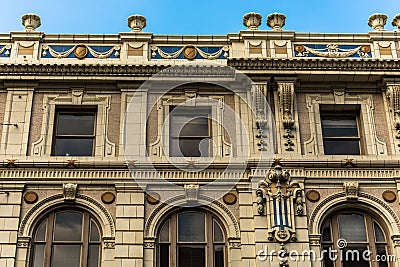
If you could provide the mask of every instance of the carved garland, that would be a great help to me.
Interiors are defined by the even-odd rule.
[[[282,120],[283,126],[285,130],[285,134],[282,137],[286,139],[284,144],[286,147],[285,151],[294,151],[293,147],[295,144],[292,139],[295,137],[292,132],[294,124],[294,83],[291,82],[289,83],[278,82],[278,92],[281,110]]]

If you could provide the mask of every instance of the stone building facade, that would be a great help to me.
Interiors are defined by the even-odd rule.
[[[242,18],[247,30],[225,35],[157,35],[143,31],[147,20],[141,15],[130,16],[128,24],[132,31],[112,35],[80,34],[46,34],[37,30],[41,23],[37,14],[23,15],[24,31],[0,34],[0,266],[75,266],[272,266],[337,266],[400,266],[400,195],[400,14],[393,19],[394,31],[385,31],[387,16],[375,13],[368,20],[373,32],[355,34],[301,33],[283,29],[286,17],[276,13],[267,16],[268,31],[258,29],[262,22],[261,14],[249,13]],[[347,258],[359,253],[359,259]]]

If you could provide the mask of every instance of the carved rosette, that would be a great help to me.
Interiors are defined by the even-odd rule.
[[[267,25],[272,28],[273,31],[282,31],[282,29],[285,24],[286,17],[284,14],[274,13],[267,16]]]
[[[304,196],[303,191],[300,187],[299,183],[292,181],[290,175],[287,171],[283,171],[281,166],[278,164],[269,172],[265,180],[259,182],[258,188],[256,191],[256,199],[258,207],[258,214],[262,216],[266,214],[271,215],[267,217],[272,221],[268,224],[272,226],[268,230],[268,241],[282,243],[293,242],[297,241],[295,226],[295,216],[300,216],[304,214],[303,200]]]
[[[347,200],[357,200],[358,198],[359,186],[358,182],[344,182],[343,187],[343,189],[345,193]]]
[[[374,29],[376,31],[385,31],[384,27],[387,21],[387,15],[379,13],[374,13],[376,14],[371,15],[368,20],[368,25]]]
[[[142,32],[142,31],[146,26],[146,19],[144,16],[137,14],[135,15],[133,15],[128,18],[128,26],[131,28],[132,32]]]
[[[67,201],[75,201],[76,196],[77,192],[77,184],[63,184],[63,190],[64,200]]]
[[[250,13],[245,14],[243,18],[243,23],[248,29],[249,30],[258,30],[260,25],[261,25],[262,19],[262,15],[254,12],[250,12]]]
[[[400,13],[396,15],[395,16],[392,21],[392,26],[397,27],[397,31],[400,31]]]
[[[36,30],[36,28],[40,27],[41,25],[41,20],[39,16],[35,14],[26,14],[22,16],[22,24],[25,28],[25,31],[28,32],[32,32]]]

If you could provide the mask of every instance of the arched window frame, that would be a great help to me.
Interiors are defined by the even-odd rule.
[[[206,240],[201,245],[205,246],[205,266],[216,267],[223,266],[227,266],[228,258],[228,246],[226,229],[224,229],[224,225],[216,216],[209,212],[200,210],[188,210],[184,209],[170,214],[160,223],[157,231],[156,248],[156,267],[165,267],[161,263],[161,245],[169,245],[169,267],[178,266],[177,246],[181,244],[178,240],[178,215],[185,213],[197,213],[205,215],[205,236]],[[222,265],[215,262],[214,254],[216,248],[223,246],[223,261]],[[214,235],[214,224],[217,224],[223,235],[223,241],[216,241]],[[160,235],[168,223],[169,242],[167,242],[160,240]],[[196,242],[189,242],[186,244],[196,244]]]
[[[384,222],[366,211],[362,210],[346,209],[348,210],[337,210],[325,218],[320,228],[321,238],[321,251],[327,250],[329,246],[333,250],[338,250],[338,256],[336,260],[332,262],[332,265],[326,264],[324,260],[322,262],[322,266],[327,267],[331,266],[338,267],[343,267],[342,261],[340,258],[340,249],[338,242],[340,238],[338,216],[344,214],[355,214],[363,216],[366,233],[367,241],[353,242],[353,244],[360,245],[365,245],[372,253],[370,256],[369,267],[390,267],[394,265],[389,260],[385,263],[375,261],[378,250],[384,248],[386,255],[391,255],[391,248],[388,241],[389,232]],[[375,225],[377,226],[384,236],[384,241],[377,241]],[[324,240],[324,228],[329,224],[329,228],[330,240]],[[350,242],[345,245],[346,247],[352,244]]]
[[[34,261],[36,245],[40,244],[44,244],[43,267],[48,267],[52,266],[53,248],[54,244],[73,244],[80,245],[80,267],[101,266],[102,256],[102,229],[97,218],[92,214],[84,209],[75,209],[65,207],[61,208],[52,209],[36,220],[32,233],[32,245],[29,257],[29,267],[37,267]],[[82,214],[81,241],[56,241],[53,239],[54,231],[54,227],[56,214],[65,213],[69,212]],[[97,257],[97,264],[89,264],[89,250],[92,245],[98,246]],[[44,223],[46,223],[45,234],[45,241],[36,241],[36,236],[39,229]],[[91,230],[92,224],[96,227],[98,235],[98,241],[90,240]]]

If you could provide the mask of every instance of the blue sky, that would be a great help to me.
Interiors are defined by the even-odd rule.
[[[3,1],[0,11],[0,33],[23,30],[21,23],[21,16],[26,13],[35,13],[41,16],[42,26],[38,29],[47,33],[100,33],[109,34],[129,31],[127,24],[127,16],[134,14],[143,14],[147,19],[147,27],[145,31],[160,34],[224,34],[243,30],[242,17],[245,13],[252,11],[263,14],[263,24],[260,29],[270,29],[265,25],[265,20],[268,14],[275,12],[283,13],[287,16],[285,29],[300,32],[330,32],[334,33],[347,32],[357,33],[367,32],[372,30],[367,24],[368,17],[375,12],[383,13],[389,16],[386,29],[392,31],[391,21],[394,16],[400,12],[400,0],[305,0],[301,1],[287,0],[184,0],[116,0],[112,1],[96,0],[15,0]]]

